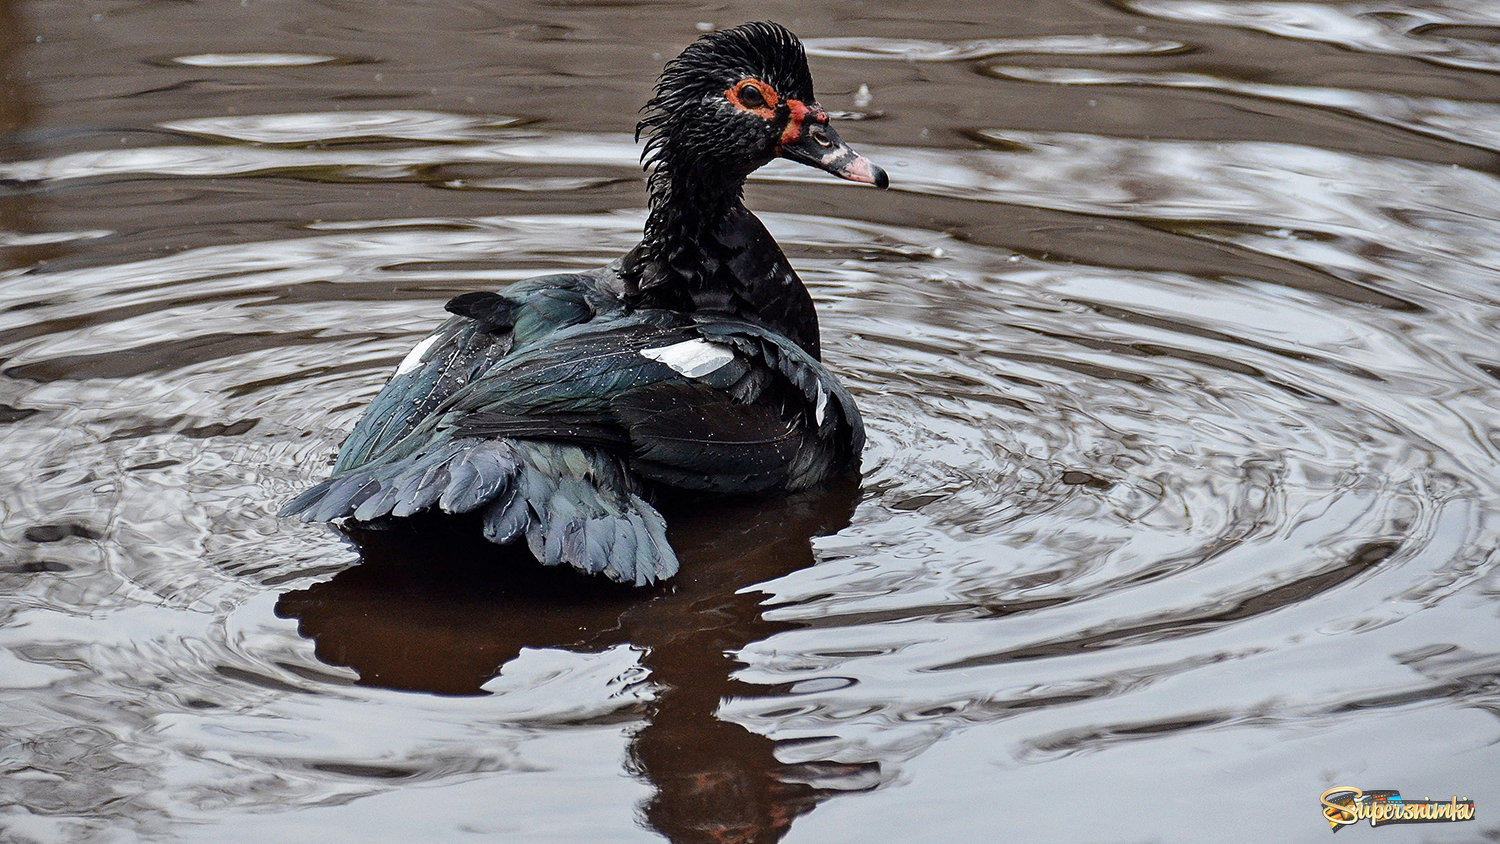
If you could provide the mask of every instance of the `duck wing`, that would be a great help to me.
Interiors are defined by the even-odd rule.
[[[522,537],[543,564],[564,564],[639,585],[672,575],[679,564],[666,540],[664,519],[641,495],[641,480],[689,490],[737,493],[800,489],[856,465],[864,433],[852,399],[820,363],[789,341],[754,325],[691,318],[664,311],[641,312],[554,329],[544,342],[514,346],[476,378],[456,388],[397,439],[293,500],[282,512],[313,520],[398,518],[429,510],[481,513],[487,537],[500,544]]]
[[[629,318],[557,333],[546,345],[520,352],[452,398],[446,416],[457,435],[577,441],[616,450],[628,457],[631,470],[641,478],[674,488],[725,493],[754,493],[805,488],[856,465],[865,434],[855,402],[831,372],[790,340],[753,324],[642,311]]]
[[[533,343],[556,329],[586,322],[600,314],[620,307],[614,291],[619,285],[618,274],[609,267],[587,273],[546,275],[519,282],[498,293],[472,293],[453,298],[446,308],[455,315],[412,349],[376,397],[342,445],[334,467],[335,474],[363,465],[412,433],[464,385],[479,379],[515,348]]]

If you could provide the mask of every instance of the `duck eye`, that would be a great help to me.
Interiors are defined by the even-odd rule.
[[[742,105],[751,109],[763,107],[767,104],[764,96],[759,87],[752,84],[746,84],[739,88],[738,93],[738,97]]]
[[[821,146],[827,147],[832,145],[825,129],[822,125],[814,125],[809,129],[809,134],[814,141]]]

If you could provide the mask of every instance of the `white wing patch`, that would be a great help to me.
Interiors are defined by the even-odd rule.
[[[399,376],[407,373],[417,368],[422,361],[423,356],[434,344],[438,339],[438,335],[434,334],[421,341],[410,351],[397,368],[395,374]]]
[[[693,339],[668,346],[641,350],[640,354],[644,357],[661,362],[680,374],[692,378],[700,378],[713,372],[733,361],[734,357],[732,350],[727,347],[699,339]]]
[[[821,426],[824,420],[829,396],[828,392],[819,385],[815,410],[815,424]]]

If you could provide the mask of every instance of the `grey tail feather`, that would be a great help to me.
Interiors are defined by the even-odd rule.
[[[567,564],[588,573],[601,573],[615,581],[646,585],[675,575],[680,565],[665,535],[666,526],[661,514],[631,489],[632,485],[616,458],[595,450],[565,444],[534,441],[514,441],[523,463],[509,495],[498,497],[485,512],[485,535],[492,541],[505,542],[524,534],[531,552],[545,565]]]
[[[293,499],[281,511],[281,516],[299,516],[305,521],[329,521],[348,518],[363,522],[389,516],[402,517],[434,508],[448,513],[483,512],[485,538],[502,545],[524,535],[531,552],[545,565],[567,564],[588,573],[602,573],[613,580],[645,585],[674,575],[679,563],[665,536],[665,524],[661,514],[636,493],[618,458],[594,449],[542,441],[462,438],[388,464],[368,465],[320,483]]]

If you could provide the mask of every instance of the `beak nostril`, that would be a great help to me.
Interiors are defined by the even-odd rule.
[[[832,145],[826,131],[822,125],[814,125],[809,131],[810,136],[819,146],[827,147]]]

